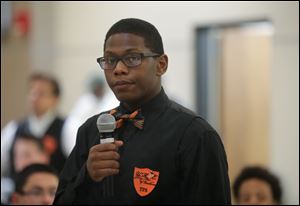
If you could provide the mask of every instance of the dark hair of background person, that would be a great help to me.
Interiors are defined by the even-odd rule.
[[[31,141],[35,143],[38,147],[39,150],[41,151],[45,151],[45,147],[42,141],[43,140],[39,138],[34,136],[34,135],[27,133],[23,132],[25,133],[18,132],[20,133],[16,133],[16,135],[19,137],[16,139],[21,139]],[[14,148],[14,143],[13,146],[12,148]]]
[[[273,198],[276,202],[280,204],[281,203],[282,191],[281,186],[279,180],[275,175],[271,174],[268,170],[258,166],[255,166],[251,167],[247,167],[243,169],[236,179],[233,186],[233,190],[235,198],[238,199],[239,195],[239,191],[242,184],[244,182],[250,179],[255,178],[262,180],[269,184],[271,188]]]
[[[164,50],[161,36],[155,26],[143,20],[132,18],[126,18],[128,19],[123,19],[115,23],[108,31],[105,38],[104,47],[104,51],[105,49],[107,40],[111,35],[119,33],[130,33],[144,38],[145,43],[144,41],[146,47],[150,49],[151,51],[156,53],[159,54],[164,54]]]
[[[61,94],[61,90],[59,84],[55,78],[50,76],[51,75],[48,75],[40,73],[36,73],[32,75],[31,74],[31,78],[30,76],[29,82],[33,82],[37,80],[40,80],[49,82],[52,86],[53,90],[52,90],[54,95],[57,97],[59,97]]]

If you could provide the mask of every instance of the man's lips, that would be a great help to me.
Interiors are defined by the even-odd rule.
[[[115,88],[124,88],[133,84],[133,82],[132,81],[124,80],[117,80],[119,81],[115,81],[113,85]]]
[[[129,84],[133,84],[133,82],[124,80],[118,80],[120,81],[116,81],[114,84],[114,86],[120,86]]]

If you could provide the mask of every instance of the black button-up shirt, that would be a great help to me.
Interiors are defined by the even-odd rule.
[[[114,175],[114,195],[111,199],[103,197],[103,182],[96,183],[92,181],[87,172],[85,163],[88,157],[89,149],[94,145],[99,143],[99,133],[96,126],[97,115],[91,118],[81,126],[78,132],[76,144],[61,174],[59,185],[55,199],[54,204],[227,204],[231,203],[227,161],[223,145],[220,138],[216,132],[205,120],[178,104],[169,100],[163,89],[158,95],[141,107],[141,112],[145,119],[143,130],[138,129],[130,122],[126,122],[123,126],[115,131],[115,137],[124,141],[124,145],[119,149],[120,157],[120,171],[118,175]],[[124,110],[121,102],[120,109]]]

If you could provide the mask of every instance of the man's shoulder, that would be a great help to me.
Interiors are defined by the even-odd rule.
[[[176,102],[172,100],[170,100],[170,107],[172,111],[180,113],[180,114],[188,116],[192,118],[198,117],[198,115],[196,113],[189,109]]]
[[[93,116],[92,116],[86,120],[84,124],[81,126],[88,126],[92,124],[97,121],[98,116],[102,114],[103,113],[98,113],[100,114],[97,114]]]
[[[197,128],[202,131],[215,131],[215,130],[204,118],[197,114],[193,111],[185,107],[174,101],[170,100],[170,107],[172,111],[172,112],[176,112],[177,115],[180,115],[180,121],[182,122],[186,121],[191,127]]]

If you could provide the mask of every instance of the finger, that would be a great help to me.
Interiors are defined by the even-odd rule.
[[[93,164],[91,166],[92,170],[110,169],[119,169],[120,165],[118,161],[112,160],[103,160],[105,161],[91,163]]]
[[[99,172],[99,175],[104,177],[117,174],[119,173],[119,169],[105,168],[107,169],[102,169],[97,172],[97,175]]]
[[[89,155],[89,159],[92,161],[111,160],[119,160],[120,158],[120,156],[118,152],[114,151],[107,151],[105,152],[91,152]]]
[[[109,151],[113,150],[117,151],[117,146],[115,144],[111,143],[107,143],[105,144],[100,144],[94,145],[94,146],[90,148],[90,152],[96,152]]]
[[[93,174],[90,174],[90,177],[95,181],[99,181],[103,180],[103,178],[108,176],[115,175],[119,173],[119,170],[118,169],[114,169],[108,168],[106,169],[96,170],[91,173]]]

